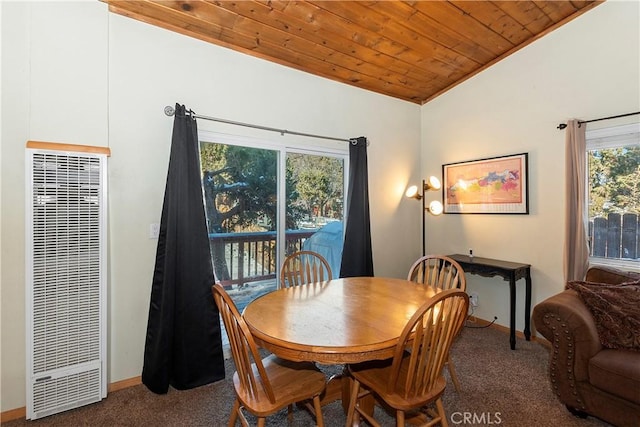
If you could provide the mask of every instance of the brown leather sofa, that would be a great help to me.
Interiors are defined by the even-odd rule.
[[[619,427],[640,427],[640,351],[609,349],[602,346],[598,334],[593,316],[576,291],[572,290],[565,290],[534,306],[532,317],[535,327],[551,344],[549,367],[551,385],[554,392],[573,414],[583,417],[592,415]],[[640,279],[640,275],[611,268],[591,267],[585,280],[589,282],[617,284]]]

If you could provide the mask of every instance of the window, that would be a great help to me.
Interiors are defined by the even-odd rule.
[[[640,261],[640,123],[586,131],[588,188],[588,230],[590,249],[590,261],[595,263],[637,267]]]
[[[346,163],[348,148],[346,144],[338,149],[319,146],[311,147],[307,144],[304,149],[257,140],[200,132],[200,154],[203,182],[203,193],[215,276],[234,300],[240,311],[253,299],[278,287],[280,266],[285,256],[303,248],[320,252],[330,263],[335,275],[339,272],[342,248]]]

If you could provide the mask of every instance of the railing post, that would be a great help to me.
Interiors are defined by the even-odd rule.
[[[245,242],[243,241],[238,243],[238,286],[243,288],[244,284],[244,260]]]

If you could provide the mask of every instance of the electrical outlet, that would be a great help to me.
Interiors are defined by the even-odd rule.
[[[149,229],[149,238],[152,239],[157,239],[159,238],[160,224],[156,223],[151,223]]]
[[[470,306],[477,307],[478,305],[478,293],[474,292],[471,292],[469,295]]]

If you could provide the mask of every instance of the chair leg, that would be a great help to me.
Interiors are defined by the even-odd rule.
[[[357,402],[360,384],[356,379],[352,379],[353,383],[348,409],[346,424],[345,423],[346,427],[351,427],[353,424],[353,420],[355,411],[355,407]]]
[[[459,392],[461,391],[461,388],[453,362],[449,353],[447,360],[446,365],[453,383],[456,391]]]
[[[313,402],[316,420],[317,427],[324,427],[323,415],[322,412],[320,400],[320,396],[318,395],[313,398]]]
[[[438,398],[435,403],[436,405],[437,411],[440,418],[440,423],[442,427],[448,427],[448,423],[441,398]]]
[[[293,404],[289,404],[287,408],[287,418],[289,425],[291,425],[293,421]]]
[[[396,413],[396,427],[404,427],[405,425],[405,412],[401,410],[397,410]]]
[[[239,400],[236,398],[233,406],[228,425],[228,427],[235,427],[236,422],[238,415],[240,404]]]
[[[257,427],[264,427],[266,423],[266,417],[259,417],[257,421]]]

